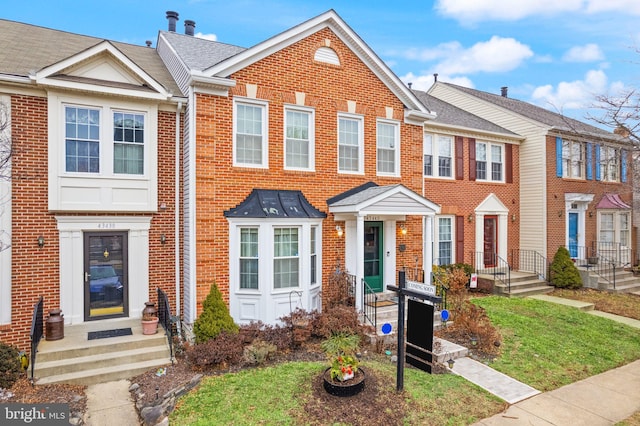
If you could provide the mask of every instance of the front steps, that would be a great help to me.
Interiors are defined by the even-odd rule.
[[[139,319],[116,319],[97,322],[91,322],[65,327],[63,340],[47,341],[43,338],[38,347],[34,374],[37,385],[57,383],[88,385],[133,377],[145,371],[170,363],[170,353],[164,329],[159,325],[157,334],[151,335],[143,335]],[[132,328],[132,335],[92,340],[88,340],[87,336],[89,331],[105,330],[128,327]]]
[[[494,294],[510,297],[526,297],[541,294],[545,294],[553,291],[554,287],[548,285],[546,281],[540,278],[534,273],[511,271],[510,276],[510,288],[498,280],[494,282]],[[479,274],[477,278],[493,281],[493,275],[485,275]]]

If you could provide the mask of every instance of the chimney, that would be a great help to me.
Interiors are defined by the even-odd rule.
[[[434,83],[438,81],[438,73],[435,73],[433,74],[434,78]]]
[[[412,84],[410,81],[408,84],[409,89],[411,89],[412,85]]]
[[[152,41],[150,40],[146,40],[145,43],[147,47],[151,47],[152,45]]]
[[[191,20],[185,20],[184,22],[185,30],[185,34],[190,36],[194,36],[195,25],[196,25],[195,21]]]
[[[166,17],[168,21],[168,31],[173,32],[177,31],[176,30],[176,23],[178,19],[179,14],[177,12],[173,11],[166,11]]]
[[[506,98],[507,96],[508,98],[508,88],[507,86],[503,86],[502,88],[501,86],[501,96]]]

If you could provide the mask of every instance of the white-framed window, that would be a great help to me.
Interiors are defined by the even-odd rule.
[[[400,176],[399,168],[400,136],[400,128],[397,122],[378,120],[377,123],[377,174],[382,175]]]
[[[484,142],[476,142],[476,180],[482,180],[498,182],[504,181],[504,149],[503,145]]]
[[[599,243],[618,243],[624,247],[630,247],[631,243],[630,238],[630,213],[627,211],[599,211]]]
[[[454,249],[454,216],[436,216],[436,251],[437,249],[436,255],[438,259],[438,264],[442,265],[454,263],[455,256]]]
[[[318,226],[311,226],[310,231],[310,284],[314,285],[318,283],[318,267],[317,244],[317,240]]]
[[[339,114],[338,119],[338,172],[360,174],[364,172],[364,151],[363,118],[358,116],[343,114]]]
[[[120,111],[113,111],[113,118],[114,150],[114,161],[113,165],[114,173],[119,174],[144,175],[144,151],[145,129],[145,116],[142,114]]]
[[[585,146],[583,143],[569,140],[562,139],[562,173],[564,178],[584,179],[585,175]]]
[[[609,146],[602,146],[600,150],[600,176],[602,181],[617,182],[620,178],[620,150]]]
[[[274,228],[273,265],[273,281],[274,289],[291,288],[299,287],[300,267],[299,240],[299,228]]]
[[[315,146],[314,111],[297,107],[287,106],[285,109],[285,169],[304,170],[313,170],[315,166]]]
[[[234,99],[234,134],[233,138],[234,150],[234,165],[237,166],[263,168],[268,168],[268,106],[266,102],[244,99]]]
[[[101,109],[71,105],[64,106],[65,126],[65,171],[75,173],[100,173],[100,144],[101,134],[100,130],[101,120]]]
[[[453,162],[454,148],[454,140],[453,136],[425,134],[423,140],[424,163],[423,164],[424,176],[446,178],[454,178]]]
[[[258,250],[258,228],[250,227],[240,228],[240,243],[239,266],[240,289],[250,289],[259,290],[259,273]]]

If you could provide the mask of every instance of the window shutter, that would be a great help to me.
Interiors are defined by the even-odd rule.
[[[591,143],[587,143],[586,146],[586,176],[587,180],[593,180],[593,146]]]
[[[455,230],[456,234],[456,263],[464,263],[464,216],[456,216],[456,226]]]
[[[455,155],[456,159],[455,164],[456,169],[455,173],[456,177],[456,180],[463,180],[464,176],[463,163],[463,137],[459,136],[455,136],[455,151],[456,149]]]
[[[563,176],[562,163],[562,138],[560,137],[556,137],[556,176],[561,178]]]
[[[599,144],[595,144],[595,179],[599,181],[600,179],[601,181],[600,159],[601,151],[600,153],[600,148],[601,148]]]
[[[476,181],[476,142],[475,138],[470,138],[469,141],[469,181]]]
[[[513,166],[512,155],[513,145],[509,144],[505,144],[505,172],[506,176],[505,177],[506,183],[513,183]]]
[[[621,182],[626,183],[627,181],[627,151],[623,149],[624,150],[620,150],[621,156]]]

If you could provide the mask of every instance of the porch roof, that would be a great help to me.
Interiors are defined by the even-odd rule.
[[[603,198],[600,201],[596,207],[596,209],[631,209],[631,207],[623,201],[618,194],[604,194]]]
[[[364,215],[376,214],[381,215],[432,215],[440,213],[441,206],[425,198],[401,184],[379,186],[373,182],[367,183],[326,200],[331,213],[350,213]]]
[[[237,206],[224,212],[224,217],[243,218],[285,218],[289,217],[304,218],[325,218],[326,214],[311,205],[300,190],[279,190],[253,189],[246,199]]]

